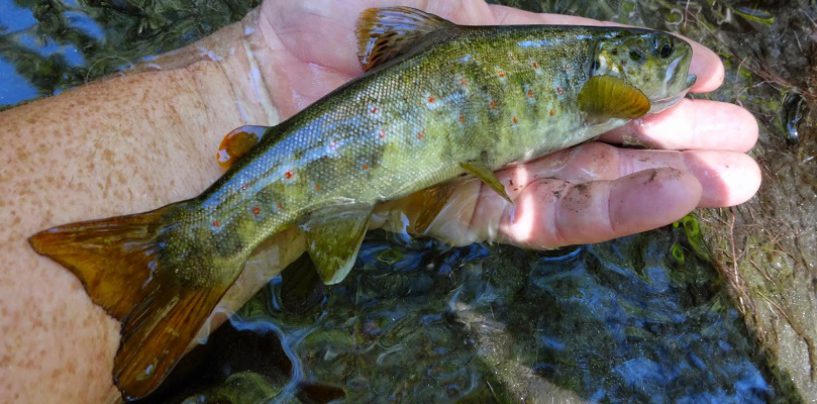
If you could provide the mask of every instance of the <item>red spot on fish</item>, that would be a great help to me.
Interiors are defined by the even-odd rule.
[[[252,211],[253,215],[257,216],[259,215],[261,211],[260,207],[256,206],[252,208]]]
[[[279,202],[276,205],[278,209],[283,209],[284,207],[283,203]]]
[[[512,119],[511,120],[514,125],[518,123],[518,118],[516,116],[512,116]]]
[[[435,97],[431,96],[429,96],[427,100],[428,102],[428,103],[432,104],[435,103],[436,100]]]
[[[376,107],[372,107],[370,110],[370,111],[372,114],[376,114],[378,112],[378,108]]]
[[[459,119],[460,124],[461,123],[465,123],[465,116],[462,114],[460,114],[458,119]]]
[[[364,170],[368,170],[369,169],[369,165],[365,163],[362,165],[362,169]]]
[[[564,91],[562,87],[556,87],[556,93],[560,96],[564,94]]]
[[[425,135],[424,131],[419,131],[417,135],[417,139],[422,140],[424,139]]]
[[[468,84],[468,80],[464,78],[460,80],[460,84],[463,86],[469,85]]]
[[[549,114],[550,116],[554,116],[556,113],[555,109],[551,109],[549,112]]]
[[[539,69],[540,65],[536,62],[532,62],[531,65],[534,69]]]
[[[534,93],[532,89],[529,89],[526,94],[528,96],[526,97],[532,98],[534,97]]]
[[[489,105],[488,105],[490,109],[496,109],[497,105],[497,104],[496,100],[491,99],[489,102]]]
[[[213,227],[218,228],[222,225],[221,224],[219,220],[213,220],[212,225]]]
[[[320,191],[321,189],[321,185],[319,183],[315,183],[314,187],[315,191]]]
[[[385,137],[385,131],[382,129],[380,129],[378,133],[378,137],[381,139],[384,139]]]
[[[290,170],[289,170],[285,172],[284,177],[287,179],[291,179],[294,175],[292,171]]]
[[[500,71],[497,73],[500,78],[504,78],[506,75],[507,74],[503,71]]]
[[[250,184],[245,183],[243,184],[242,184],[240,188],[242,191],[246,191],[248,189],[249,185]]]

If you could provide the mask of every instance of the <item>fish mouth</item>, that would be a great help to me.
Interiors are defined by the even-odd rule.
[[[668,97],[651,100],[652,108],[650,109],[650,113],[655,113],[660,112],[674,105],[684,98],[688,92],[695,83],[697,79],[697,76],[693,74],[688,74],[686,81],[686,85],[684,89],[678,92],[678,94]]]

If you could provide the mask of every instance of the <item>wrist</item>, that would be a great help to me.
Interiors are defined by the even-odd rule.
[[[259,27],[260,22],[259,7],[249,13],[241,20],[224,28],[194,44],[202,60],[186,67],[196,81],[198,90],[209,112],[213,115],[213,119],[219,119],[225,111],[229,111],[228,118],[231,124],[222,135],[239,126],[249,124],[271,126],[277,124],[281,119],[268,83],[273,72],[263,71],[269,50]]]
[[[134,71],[167,70],[177,71],[198,99],[201,117],[206,122],[207,136],[214,145],[213,152],[224,135],[234,128],[244,125],[276,125],[280,120],[278,111],[266,83],[271,73],[264,74],[259,64],[259,55],[268,53],[263,38],[259,31],[259,10],[257,7],[241,20],[222,28],[208,36],[182,48],[161,55],[137,67]]]

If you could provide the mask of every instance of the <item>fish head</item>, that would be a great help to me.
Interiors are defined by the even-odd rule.
[[[641,29],[623,29],[614,31],[598,42],[591,62],[590,77],[606,75],[616,77],[641,91],[649,100],[651,105],[648,113],[656,113],[673,105],[683,97],[696,80],[695,76],[689,73],[689,68],[692,57],[692,48],[688,42],[674,35],[660,31]]]

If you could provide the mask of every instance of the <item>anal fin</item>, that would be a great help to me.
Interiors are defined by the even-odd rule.
[[[306,237],[307,250],[323,282],[329,285],[339,283],[346,277],[353,266],[368,226],[368,222],[372,212],[372,205],[363,207],[356,207],[346,210],[327,209],[314,213],[302,227]]]
[[[410,235],[417,236],[424,236],[445,207],[449,203],[450,199],[457,187],[458,183],[454,182],[449,182],[418,191],[398,200],[390,201],[378,206],[378,212],[388,212],[392,211],[399,212],[405,215],[408,220],[405,229]]]

